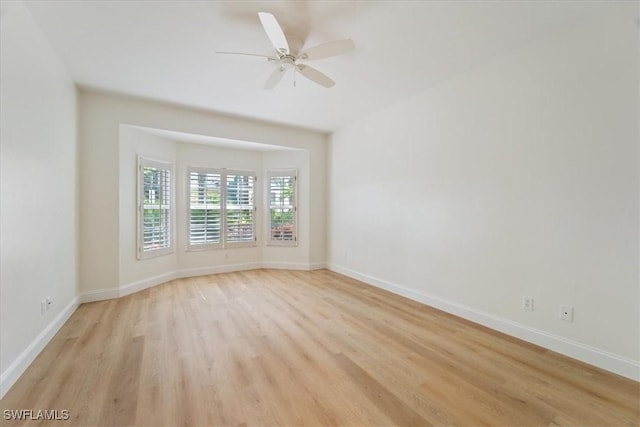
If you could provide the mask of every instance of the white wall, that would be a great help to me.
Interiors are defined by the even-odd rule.
[[[1,169],[0,292],[0,370],[2,377],[0,396],[4,394],[47,341],[36,339],[53,330],[54,319],[71,310],[69,306],[75,300],[77,279],[76,180],[76,89],[68,73],[22,3],[3,2],[0,17],[0,112]],[[51,296],[53,304],[45,316],[41,316],[40,300]]]
[[[331,137],[329,152],[329,233],[328,258],[331,268],[421,300],[482,323],[638,379],[640,359],[638,241],[639,224],[638,145],[638,30],[636,23],[637,3],[630,2],[611,6],[611,14],[496,59],[342,129]],[[575,306],[575,320],[572,324],[558,319],[559,304]],[[522,295],[535,297],[535,311],[521,309]]]
[[[325,246],[324,211],[317,206],[325,206],[326,135],[314,132],[183,108],[171,105],[85,90],[80,90],[80,97],[80,213],[80,277],[81,289],[87,299],[99,298],[129,285],[144,286],[140,281],[164,274],[174,261],[144,261],[145,267],[138,261],[132,261],[133,251],[129,237],[135,224],[127,214],[131,209],[130,203],[134,189],[128,188],[134,152],[138,149],[129,131],[124,131],[125,141],[121,142],[121,130],[128,125],[261,143],[299,149],[307,153],[306,163],[301,164],[310,192],[307,210],[308,250],[301,259],[297,248],[291,251],[293,262],[303,261],[305,265],[312,267],[324,262]],[[184,253],[184,239],[180,209],[178,209],[177,223],[178,239],[175,256],[176,270],[243,264],[250,265],[255,261],[280,261],[278,257],[271,259],[263,257],[262,248],[242,250],[214,251]],[[183,175],[185,165],[203,162],[225,167],[262,165],[262,154],[219,149],[187,144],[178,144],[175,155],[178,162],[177,177]],[[140,144],[150,150],[154,143],[146,137]],[[218,164],[224,158],[226,165]],[[281,167],[299,167],[290,164]]]

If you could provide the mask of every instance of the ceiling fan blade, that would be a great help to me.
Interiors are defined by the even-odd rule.
[[[265,83],[264,88],[265,89],[273,89],[280,81],[284,75],[286,70],[282,67],[278,67],[270,76]]]
[[[285,55],[289,55],[289,46],[283,31],[273,14],[265,12],[258,12],[259,18],[267,35],[277,52]]]
[[[351,51],[356,47],[354,43],[350,38],[345,40],[341,40],[329,42],[310,48],[300,53],[298,59],[309,60],[314,60],[339,55]]]
[[[274,60],[278,60],[279,59],[268,55],[257,54],[249,53],[235,52],[231,52],[217,51],[216,54],[227,55],[238,55],[247,56],[260,57],[265,58],[270,61]]]
[[[317,70],[304,64],[297,64],[296,67],[300,73],[309,79],[325,87],[329,88],[335,85],[335,81],[334,81],[324,74]]]

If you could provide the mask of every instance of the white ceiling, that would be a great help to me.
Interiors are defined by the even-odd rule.
[[[256,151],[264,152],[273,151],[300,151],[300,149],[284,146],[266,144],[240,140],[208,136],[168,130],[129,125],[124,125],[130,128],[157,136],[173,141],[195,144],[206,145],[237,150]]]
[[[578,22],[596,17],[608,2],[554,1],[245,1],[58,1],[27,1],[29,9],[77,83],[82,86],[329,132],[387,105],[426,89],[450,77],[537,39],[565,29]],[[338,83],[329,90],[298,76],[296,88],[289,73],[273,91],[261,89],[275,65],[262,59],[216,55],[215,51],[233,51],[272,54],[272,49],[256,14],[267,10],[275,15],[285,32],[301,39],[306,47],[337,39],[352,38],[357,46],[355,50],[341,56],[314,61],[311,65],[334,79]]]

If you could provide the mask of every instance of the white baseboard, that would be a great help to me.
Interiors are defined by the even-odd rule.
[[[321,263],[310,263],[309,266],[308,270],[314,270],[325,269],[327,268],[327,264],[323,262],[319,262]]]
[[[636,381],[640,381],[640,362],[636,361],[581,343],[560,336],[540,330],[450,301],[414,290],[346,268],[336,264],[329,263],[326,267],[330,270],[361,281],[368,284],[441,310],[446,312],[548,349]]]
[[[76,310],[80,303],[80,297],[75,297],[42,331],[27,347],[8,367],[0,376],[0,399],[2,399],[7,392],[25,371],[49,342]]]
[[[83,292],[79,296],[80,303],[86,303],[105,300],[116,298],[120,297],[120,288],[109,288],[107,289],[99,290]]]
[[[312,270],[311,264],[307,263],[278,262],[261,262],[261,268],[270,269],[298,270],[307,271]]]
[[[179,270],[159,275],[120,286],[118,297],[122,297],[172,280],[206,275],[239,271],[243,271],[261,268],[261,263],[244,263],[240,264],[230,264],[217,266],[188,269]]]
[[[169,281],[184,278],[213,274],[252,270],[261,268],[278,269],[303,270],[309,270],[325,268],[325,263],[319,263],[314,264],[304,263],[259,262],[258,262],[251,263],[229,264],[216,266],[179,270],[166,273],[123,285],[118,288],[111,288],[103,290],[85,292],[81,294],[80,299],[81,303],[93,302],[122,297]]]
[[[263,268],[262,263],[258,262],[250,262],[252,263],[229,264],[217,266],[188,269],[180,270],[176,272],[177,276],[176,278],[183,278],[199,276],[212,274],[227,273],[232,272],[253,270]]]

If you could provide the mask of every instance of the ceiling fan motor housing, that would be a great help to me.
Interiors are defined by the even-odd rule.
[[[290,69],[295,67],[295,59],[293,56],[289,55],[285,55],[280,58],[281,62],[281,67],[286,70]]]

